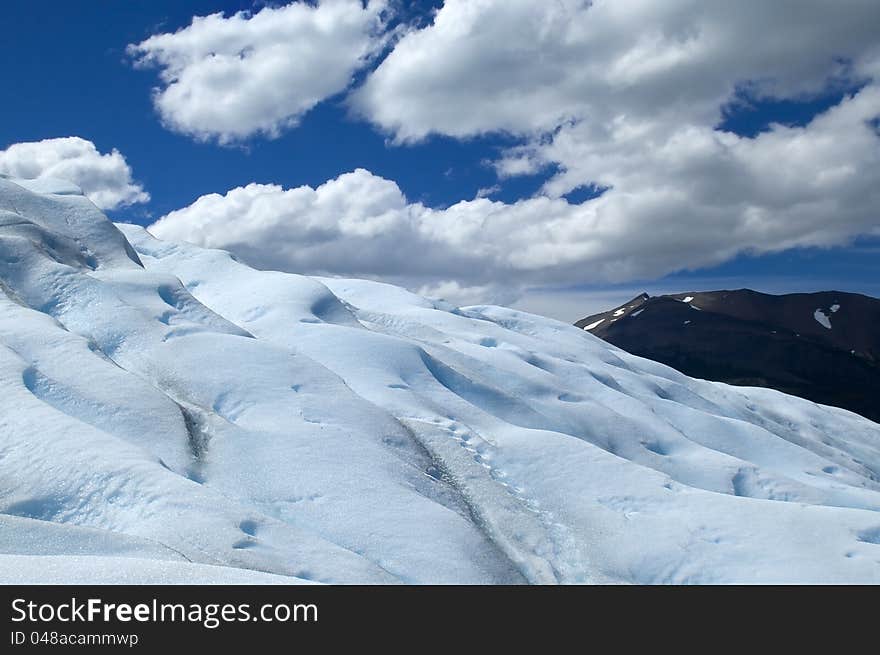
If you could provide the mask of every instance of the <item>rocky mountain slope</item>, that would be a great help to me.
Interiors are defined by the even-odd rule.
[[[576,325],[629,352],[667,364],[690,376],[740,385],[769,387],[818,402],[848,409],[880,422],[880,300],[857,294],[832,291],[774,296],[747,290],[729,291],[699,292],[653,297],[644,294],[617,308],[582,319]]]

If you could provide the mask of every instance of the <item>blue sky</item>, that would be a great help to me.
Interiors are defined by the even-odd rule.
[[[13,2],[4,7],[4,21],[12,27],[0,44],[4,63],[3,84],[14,91],[14,101],[3,108],[0,145],[76,134],[94,142],[102,153],[117,147],[154,198],[148,207],[136,206],[114,212],[113,217],[145,224],[145,213],[157,216],[187,204],[206,193],[217,192],[256,180],[287,185],[317,184],[362,165],[398,181],[410,197],[434,204],[452,203],[493,182],[493,171],[479,163],[505,138],[470,144],[442,138],[424,148],[394,148],[385,146],[385,138],[363,122],[348,120],[338,98],[331,98],[308,113],[300,126],[273,140],[257,139],[233,148],[200,143],[163,129],[148,99],[157,79],[153,72],[134,70],[124,48],[159,31],[174,31],[189,24],[193,16],[254,8],[252,2],[144,1],[120,2],[71,2],[56,0],[37,13],[30,2]]]
[[[498,206],[548,194],[572,207],[591,200],[603,184],[592,173],[572,182],[572,165],[547,144],[568,129],[564,124],[531,132],[502,116],[470,129],[416,115],[384,120],[385,107],[354,111],[353,90],[364,84],[395,48],[406,54],[395,39],[378,48],[368,63],[356,70],[348,89],[328,95],[273,138],[260,133],[225,144],[167,128],[150,98],[153,88],[161,85],[158,67],[137,68],[125,47],[161,33],[173,33],[188,26],[194,16],[263,8],[250,2],[76,1],[56,0],[35,11],[32,3],[14,1],[3,4],[4,39],[0,43],[4,96],[0,125],[0,150],[14,144],[75,135],[92,142],[101,154],[117,149],[130,167],[134,179],[150,194],[151,200],[108,210],[112,219],[148,225],[174,210],[185,208],[206,194],[220,193],[254,182],[292,188],[307,185],[314,188],[360,167],[397,185],[408,203],[441,210],[475,198],[482,188]],[[880,295],[880,239],[876,235],[877,217],[862,218],[847,234],[819,238],[818,248],[795,232],[785,234],[792,243],[809,243],[772,253],[753,255],[747,239],[738,253],[708,257],[710,264],[682,255],[683,272],[665,261],[654,266],[629,265],[623,273],[595,273],[590,259],[529,268],[541,274],[515,272],[515,289],[504,289],[505,267],[481,268],[457,281],[465,300],[502,300],[569,320],[640,291],[667,292],[720,287],[750,287],[773,292],[836,289]],[[748,140],[773,129],[773,123],[802,127],[870,85],[865,75],[854,75],[808,90],[743,92],[729,97],[713,127]],[[335,270],[329,263],[327,268],[303,272],[375,275],[424,290],[450,282],[456,266],[437,264],[430,272],[401,270],[399,275],[380,275],[367,263],[362,270]],[[399,3],[382,30],[406,25],[411,33],[431,27],[432,11],[443,2]],[[294,257],[288,267],[277,252],[260,262],[259,243],[217,243],[216,239],[204,245],[240,248],[254,264],[301,270],[304,262]],[[534,165],[524,175],[500,176],[497,163],[524,152]],[[386,82],[388,93],[413,87]],[[834,203],[825,208],[828,222],[836,220]],[[466,118],[471,106],[462,101],[459,109]]]

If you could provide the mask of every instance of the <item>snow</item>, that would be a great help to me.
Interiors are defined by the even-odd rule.
[[[605,318],[602,318],[588,325],[584,326],[583,330],[588,331],[594,329],[604,322]]]
[[[694,298],[695,297],[691,296],[686,296],[682,301],[682,302],[687,303],[693,302]]]
[[[658,583],[880,583],[880,426],[853,414],[764,389],[738,388],[689,378],[669,368],[628,354],[571,325],[493,305],[457,308],[378,282],[311,277],[250,269],[223,252],[156,240],[136,225],[115,226],[75,190],[58,183],[28,190],[14,180],[0,179],[0,558],[0,582]]]
[[[74,556],[52,556],[0,555],[0,583],[24,585],[54,584],[73,585],[114,584],[141,585],[192,584],[223,584],[246,585],[266,584],[283,585],[314,583],[293,578],[254,571],[212,565],[161,561],[152,559]]]
[[[618,317],[624,314],[625,313],[625,309],[619,309],[615,311],[614,310],[613,316]]]
[[[134,537],[119,532],[88,528],[3,514],[0,518],[0,584],[207,584],[216,583],[239,584],[292,584],[309,582],[294,578],[241,569],[189,562],[183,554],[150,539]]]
[[[633,317],[636,317],[646,310],[643,309],[640,309],[635,311],[629,316]]]
[[[822,326],[827,329],[832,329],[832,327],[829,316],[821,309],[816,309],[814,313],[814,319]]]
[[[835,303],[836,304],[831,305],[830,310],[832,313],[836,313],[840,309],[840,305]]]

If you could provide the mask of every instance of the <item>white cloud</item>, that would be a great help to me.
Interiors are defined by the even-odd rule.
[[[852,0],[845,9],[828,2],[595,1],[448,0],[429,27],[409,30],[350,100],[353,107],[402,142],[414,142],[436,133],[462,138],[499,130],[519,135],[523,141],[495,163],[501,179],[545,169],[554,171],[539,195],[509,204],[479,196],[439,210],[408,202],[395,183],[359,169],[314,189],[253,185],[202,198],[189,207],[168,215],[151,228],[156,235],[230,249],[257,266],[302,272],[382,277],[455,301],[500,298],[514,290],[543,285],[593,284],[655,278],[674,271],[716,265],[743,252],[770,253],[794,247],[843,245],[856,234],[880,233],[880,136],[871,121],[880,115],[880,53],[874,1]],[[862,88],[802,127],[775,125],[752,139],[715,129],[737,89],[746,83],[753,97],[803,98],[844,81]],[[562,196],[584,184],[607,188],[603,196],[573,205]]]
[[[139,65],[159,67],[163,86],[154,92],[154,103],[164,122],[171,129],[204,140],[215,138],[222,143],[238,141],[259,132],[273,138],[284,128],[294,125],[301,116],[322,100],[346,89],[356,71],[363,66],[382,43],[382,15],[386,0],[372,0],[364,6],[360,0],[324,0],[315,6],[298,1],[279,8],[266,7],[254,14],[242,11],[225,18],[222,13],[194,18],[189,26],[174,33],[157,34],[127,49]]]
[[[498,183],[490,186],[481,188],[477,190],[476,195],[477,198],[491,197],[493,195],[501,191],[501,187]]]
[[[415,289],[416,293],[426,297],[450,302],[462,306],[481,304],[490,304],[506,306],[510,306],[521,297],[521,289],[507,285],[494,283],[482,285],[464,286],[455,280],[440,280],[442,281],[425,284]]]
[[[843,243],[852,235],[877,229],[880,199],[880,138],[866,121],[880,109],[880,87],[869,86],[803,127],[777,127],[752,139],[706,129],[684,128],[646,149],[622,143],[618,155],[595,163],[604,180],[624,187],[577,205],[559,197],[539,196],[510,204],[479,197],[439,210],[408,202],[396,184],[360,168],[313,189],[306,186],[287,190],[275,185],[252,185],[202,197],[188,207],[168,214],[150,228],[156,236],[233,250],[255,266],[300,272],[391,277],[414,288],[454,283],[465,289],[502,283],[510,288],[545,283],[581,284],[653,278],[678,270],[718,264],[740,252],[767,253],[798,246],[827,246]]]
[[[78,137],[66,137],[10,145],[6,150],[0,151],[0,173],[25,179],[54,178],[70,181],[80,187],[85,195],[100,208],[107,210],[149,201],[150,197],[141,186],[132,180],[132,172],[124,157],[115,149],[108,153],[100,153],[92,142]]]
[[[720,263],[742,252],[766,253],[797,246],[827,246],[846,243],[854,235],[879,232],[880,141],[874,121],[880,113],[880,31],[874,0],[854,0],[843,6],[818,0],[793,2],[677,0],[654,2],[636,0],[531,2],[527,0],[447,0],[430,27],[408,33],[350,100],[353,107],[401,142],[416,142],[434,133],[463,138],[491,132],[509,132],[525,140],[494,163],[500,178],[553,170],[541,193],[555,199],[586,185],[608,188],[602,197],[574,207],[544,202],[552,211],[523,212],[543,206],[539,198],[512,206],[503,213],[523,216],[522,227],[508,226],[512,233],[533,233],[531,245],[513,250],[523,266],[534,263],[535,277],[583,282],[636,279]],[[822,92],[852,84],[865,86],[803,128],[776,125],[753,139],[715,129],[744,88],[750,97],[806,100]]]
[[[875,0],[850,0],[843,5],[825,0],[744,0],[736,3],[725,0],[552,0],[447,0],[430,27],[409,32],[351,99],[354,107],[400,141],[415,141],[433,133],[464,137],[501,130],[525,135],[549,132],[571,120],[606,125],[613,121],[651,121],[713,125],[738,84],[750,83],[754,93],[789,97],[821,90],[829,78],[846,73],[845,59],[853,62],[851,74],[866,75],[877,62],[878,34]]]

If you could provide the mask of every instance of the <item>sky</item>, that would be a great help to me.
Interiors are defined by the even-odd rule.
[[[156,236],[226,249],[253,266],[310,274],[371,277],[462,304],[501,303],[572,321],[640,294],[747,287],[773,293],[832,289],[880,295],[880,31],[875,0],[815,1],[615,0],[508,0],[261,2],[53,0],[39,4],[13,0],[2,5],[0,173],[18,177],[63,177],[74,182],[114,220],[147,225]]]

